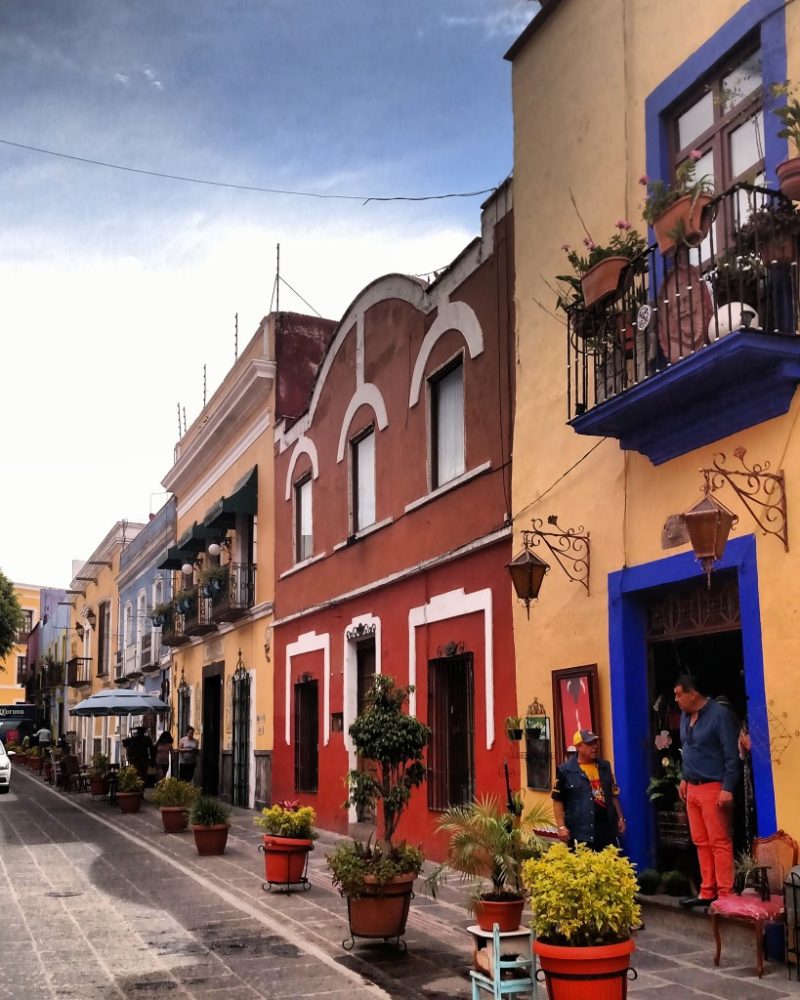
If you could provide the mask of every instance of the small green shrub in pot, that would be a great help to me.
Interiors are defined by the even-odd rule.
[[[189,782],[172,777],[168,777],[160,780],[153,789],[152,800],[157,807],[190,807],[199,796],[199,789]]]
[[[684,873],[678,870],[671,870],[664,873],[662,877],[665,892],[669,895],[675,897],[684,895],[688,892],[690,887],[688,878]]]
[[[134,793],[143,791],[144,786],[144,782],[140,777],[135,767],[129,765],[119,769],[117,773],[117,792],[125,793],[132,792]]]
[[[210,796],[199,796],[192,805],[189,819],[191,824],[202,826],[209,826],[226,824],[230,815],[230,808],[218,799]]]
[[[637,879],[640,893],[647,895],[655,894],[661,886],[662,878],[661,874],[655,869],[645,869],[638,873]]]
[[[341,841],[326,859],[332,875],[332,882],[343,894],[351,898],[358,898],[364,893],[365,876],[371,876],[379,886],[383,886],[396,876],[410,874],[419,875],[425,859],[421,850],[404,842],[387,848],[380,840],[373,845],[371,839],[366,843]]]
[[[315,810],[309,806],[304,807],[295,802],[282,802],[263,809],[260,815],[254,818],[254,824],[269,835],[297,839],[317,839],[318,835],[313,829],[316,818]]]
[[[91,780],[100,780],[106,777],[108,771],[109,759],[107,755],[99,752],[92,754],[91,761],[91,767],[89,773]]]

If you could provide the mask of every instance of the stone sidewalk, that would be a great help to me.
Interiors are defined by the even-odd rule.
[[[309,864],[310,892],[289,895],[263,892],[264,868],[252,812],[234,809],[226,856],[218,858],[198,858],[191,834],[164,835],[158,811],[147,803],[139,814],[125,817],[102,801],[92,801],[87,794],[59,794],[18,768],[14,795],[41,816],[41,828],[70,829],[74,842],[108,840],[114,853],[111,868],[130,882],[139,882],[153,905],[168,912],[178,898],[184,908],[194,906],[205,935],[213,933],[217,911],[237,969],[277,969],[274,991],[240,995],[295,997],[319,995],[297,985],[296,975],[301,972],[334,996],[348,994],[355,1000],[363,996],[467,998],[471,995],[468,976],[469,946],[465,928],[471,922],[464,905],[466,889],[447,885],[436,902],[421,894],[413,901],[406,936],[408,951],[360,940],[349,954],[341,946],[348,934],[345,903],[331,887],[324,859],[325,851],[339,838],[323,831]],[[713,946],[707,918],[664,915],[652,920],[637,936],[633,963],[639,978],[627,990],[632,998],[720,998],[724,1000],[769,1000],[800,995],[800,984],[788,980],[785,966],[770,964],[762,981],[754,975],[755,949],[727,948],[719,971],[712,968]],[[163,929],[166,960],[191,943],[181,935],[190,930],[184,918],[182,931]],[[59,896],[72,924],[79,923],[87,902]],[[68,892],[51,871],[52,893]],[[217,992],[217,997],[238,1000],[239,992]],[[132,897],[120,881],[120,890],[126,906]],[[349,974],[352,981],[340,986],[337,977]],[[0,997],[20,995],[6,992],[0,976]],[[134,995],[145,1000],[144,983]],[[158,935],[154,935],[149,947],[160,947]],[[88,999],[75,992],[56,995]],[[280,959],[281,942],[290,952]],[[25,993],[26,1000],[38,1000],[38,994]],[[38,879],[40,873],[29,867],[28,874]],[[161,917],[149,917],[158,928]],[[6,803],[0,802],[0,821]]]

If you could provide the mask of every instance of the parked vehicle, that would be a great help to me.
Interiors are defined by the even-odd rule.
[[[10,792],[11,780],[11,769],[12,771],[11,759],[2,742],[0,742],[0,793],[4,794]]]

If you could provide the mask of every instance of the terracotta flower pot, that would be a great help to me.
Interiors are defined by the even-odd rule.
[[[781,235],[776,234],[762,240],[760,248],[761,258],[765,265],[773,263],[791,263],[797,258],[794,237],[785,233]]]
[[[481,898],[476,908],[476,919],[481,929],[492,932],[494,923],[498,923],[500,932],[514,931],[520,926],[524,907],[524,898],[494,901]]]
[[[585,305],[589,307],[614,294],[621,292],[629,274],[628,266],[630,262],[628,258],[623,256],[611,256],[600,261],[585,272],[581,279],[581,283]]]
[[[795,157],[785,160],[776,167],[776,172],[779,180],[781,192],[788,198],[792,200],[800,200],[800,157]]]
[[[668,210],[652,222],[658,245],[662,254],[670,253],[675,247],[678,240],[690,246],[696,246],[707,236],[711,222],[710,215],[706,210],[713,198],[708,195],[700,195],[695,198],[688,194],[677,200]]]
[[[105,797],[108,791],[108,783],[106,778],[92,778],[90,781],[90,793],[93,799],[98,796]]]
[[[313,848],[313,841],[309,839],[294,838],[265,834],[263,838],[263,851],[265,855],[265,882],[278,885],[289,885],[300,884],[304,881],[307,855]]]
[[[534,948],[545,976],[549,1000],[623,1000],[627,995],[627,970],[630,964],[630,956],[635,947],[632,940],[607,945],[587,947],[559,946],[543,943],[537,939],[534,943]]]
[[[194,825],[191,828],[194,834],[195,844],[199,855],[204,856],[220,855],[224,854],[228,836],[229,824],[216,824],[208,826]]]
[[[36,772],[40,772],[42,770],[43,762],[42,758],[38,756],[34,756],[29,758],[29,764],[32,770]]]
[[[165,833],[170,834],[182,832],[188,828],[188,807],[160,807],[162,821]]]
[[[359,898],[348,898],[348,909],[351,935],[368,938],[397,938],[405,933],[406,924],[415,875],[409,874],[395,876],[381,887],[372,875],[365,878],[365,890]]]
[[[116,797],[118,806],[123,814],[132,813],[136,813],[140,811],[142,796],[142,792],[117,792]]]

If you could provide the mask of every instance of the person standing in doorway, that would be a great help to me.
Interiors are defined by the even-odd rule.
[[[179,740],[179,776],[181,780],[192,782],[197,763],[198,745],[194,735],[194,728],[188,725],[185,735]]]
[[[154,762],[157,772],[158,781],[165,778],[169,769],[170,757],[173,745],[173,736],[167,731],[163,731],[156,742],[154,752]]]
[[[682,713],[680,724],[682,763],[682,780],[679,787],[680,798],[686,803],[691,839],[697,851],[701,877],[699,896],[682,898],[679,902],[684,908],[706,907],[718,897],[731,894],[734,881],[734,864],[731,831],[734,792],[739,776],[739,752],[737,742],[737,728],[730,710],[702,693],[694,677],[685,673],[679,677],[674,689],[675,699]]]
[[[558,826],[558,837],[571,847],[577,842],[583,843],[598,852],[611,844],[616,846],[618,835],[625,832],[625,821],[619,801],[619,790],[614,779],[610,763],[599,756],[599,737],[588,729],[576,731],[573,741],[575,750],[557,770],[555,787],[552,794],[554,812]]]

